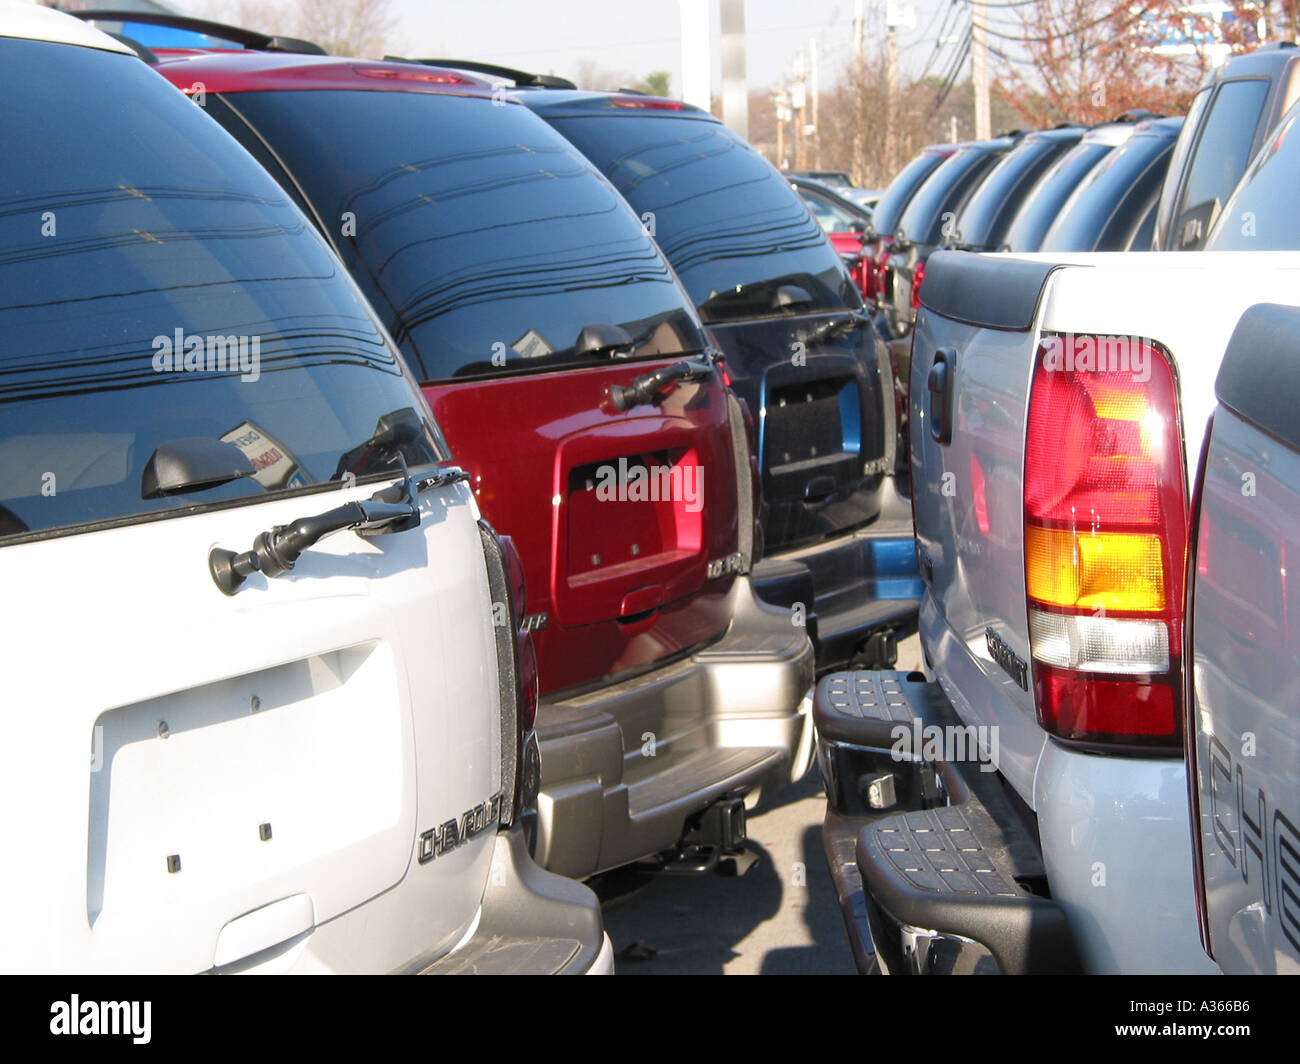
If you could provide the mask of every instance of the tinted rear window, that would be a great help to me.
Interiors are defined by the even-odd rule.
[[[1264,79],[1225,82],[1215,96],[1194,153],[1172,225],[1173,248],[1198,248],[1222,206],[1227,200],[1249,163],[1251,147],[1270,83]]]
[[[347,473],[392,475],[388,462],[399,448],[411,465],[425,464],[442,454],[422,399],[393,347],[310,223],[256,163],[198,109],[136,58],[84,48],[0,38],[0,84],[24,105],[0,109],[5,176],[0,212],[0,536],[90,524],[209,504],[260,500],[270,491],[309,489]],[[157,446],[190,436],[224,440],[248,455],[258,474],[209,489],[158,499],[142,499],[142,472]],[[372,440],[386,415],[392,431],[385,442]]]
[[[1297,176],[1300,172],[1300,108],[1293,107],[1278,129],[1272,133],[1222,214],[1207,244],[1210,250],[1300,250],[1300,200],[1296,196]]]
[[[958,213],[970,193],[1001,157],[1001,153],[984,149],[967,148],[959,151],[940,166],[923,184],[904,211],[898,229],[907,239],[920,244],[937,245],[941,240],[945,223],[944,213]]]
[[[924,180],[948,157],[937,152],[923,152],[911,161],[892,181],[875,206],[872,228],[878,235],[891,235],[896,231],[899,219],[911,198]]]
[[[1028,140],[1004,156],[970,198],[957,221],[958,240],[963,244],[981,248],[995,248],[1001,243],[1017,209],[1037,181],[1060,155],[1081,135],[1081,131],[1071,137],[1067,134]]]
[[[1070,196],[1090,171],[1112,150],[1111,146],[1095,141],[1088,141],[1077,145],[1054,165],[1037,186],[1014,220],[1004,242],[1012,252],[1032,252],[1040,250],[1043,239]]]
[[[389,91],[246,92],[225,99],[267,139],[302,187],[326,227],[334,227],[341,255],[425,380],[493,375],[605,360],[610,354],[584,355],[575,349],[582,330],[595,323],[621,326],[637,344],[637,355],[671,355],[705,346],[694,312],[667,264],[633,213],[585,159],[533,113],[518,105],[495,106],[488,99]],[[352,219],[355,233],[342,228]]]
[[[1150,208],[1157,200],[1174,142],[1173,138],[1137,133],[1109,155],[1086,177],[1044,239],[1041,250],[1045,252],[1073,252],[1126,250]]]
[[[822,310],[860,306],[860,298],[829,241],[790,184],[756,152],[720,123],[692,117],[619,115],[554,118],[552,124],[606,174],[639,215],[653,222],[655,237],[707,322],[770,316],[778,312],[777,293],[782,286],[799,286],[811,297],[805,309]]]

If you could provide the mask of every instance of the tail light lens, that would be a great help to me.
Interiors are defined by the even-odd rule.
[[[1092,744],[1181,748],[1181,673],[1184,570],[1187,530],[1186,485],[1177,387],[1171,366],[1162,351],[1142,341],[1051,336],[1038,351],[1029,405],[1024,478],[1024,540],[1029,629],[1037,710],[1042,727],[1059,738]]]
[[[890,256],[888,249],[883,244],[875,262],[873,286],[875,297],[879,300],[887,298],[886,286],[885,282],[887,274]]]
[[[920,294],[922,285],[925,275],[925,261],[918,261],[913,275],[911,293],[911,307],[914,313],[919,310],[920,302]]]

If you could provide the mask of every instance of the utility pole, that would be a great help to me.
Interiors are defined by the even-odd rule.
[[[795,79],[791,92],[791,106],[793,113],[793,140],[794,170],[806,170],[804,126],[805,122],[806,96],[805,57],[801,51],[796,57],[795,70]]]
[[[990,93],[988,57],[988,46],[985,22],[985,8],[983,0],[971,0],[972,16],[972,32],[971,43],[975,136],[976,140],[988,140],[991,136]]]
[[[786,154],[785,135],[786,123],[791,119],[790,98],[783,81],[774,95],[774,103],[777,135],[776,164],[778,169],[788,169]]]
[[[855,181],[863,183],[866,179],[865,138],[863,132],[865,117],[863,62],[862,52],[864,32],[864,21],[863,0],[854,0],[853,35],[854,65],[853,89],[854,95],[854,112],[855,119],[853,125],[851,171]]]
[[[811,120],[809,131],[813,139],[813,166],[819,170],[822,164],[820,146],[819,105],[819,90],[817,44],[816,38],[812,38],[809,43],[810,55],[810,82],[811,104],[810,108]]]
[[[720,0],[720,17],[722,72],[722,116],[724,123],[743,139],[748,139],[748,94],[746,70],[746,46],[744,12],[744,0]]]
[[[898,86],[897,13],[893,4],[887,9],[886,60],[886,115],[885,168],[887,173],[894,174],[898,168],[897,104]]]

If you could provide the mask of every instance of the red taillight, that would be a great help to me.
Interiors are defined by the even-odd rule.
[[[883,246],[877,257],[874,274],[873,288],[875,296],[879,301],[888,297],[886,289],[886,278],[889,264],[890,252]]]
[[[916,265],[912,280],[911,297],[911,307],[914,312],[919,310],[920,302],[920,294],[922,285],[925,275],[925,261],[918,261]]]
[[[1062,739],[1093,743],[1179,748],[1181,740],[1181,644],[1187,504],[1177,386],[1167,357],[1153,345],[1139,340],[1065,336],[1046,338],[1038,353],[1028,412],[1024,483],[1024,547],[1029,626],[1038,717],[1044,728]]]

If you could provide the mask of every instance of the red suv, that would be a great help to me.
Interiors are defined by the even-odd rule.
[[[399,345],[423,389],[487,520],[516,543],[526,572],[528,625],[536,642],[539,678],[540,787],[534,851],[540,864],[579,877],[689,844],[711,856],[735,847],[744,835],[744,799],[802,772],[809,763],[812,648],[796,617],[757,599],[745,574],[756,498],[743,407],[731,394],[691,301],[637,218],[600,173],[546,123],[472,74],[406,64],[234,50],[196,55],[157,49],[157,70],[198,102],[280,181],[318,225]]]

